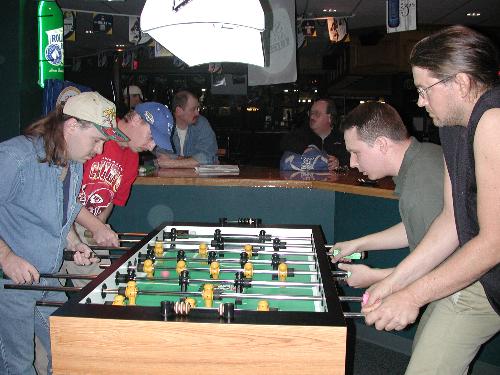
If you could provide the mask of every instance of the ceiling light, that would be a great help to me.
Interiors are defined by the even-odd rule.
[[[466,14],[468,15],[466,16],[473,17],[478,17],[482,14],[478,12],[470,12]]]
[[[216,3],[203,0],[188,0],[175,7],[175,1],[157,0],[147,0],[141,15],[141,29],[176,56],[190,66],[213,62],[239,62],[264,66],[264,56],[262,48],[261,33],[265,28],[264,13],[259,0],[236,1],[232,0],[220,0]]]

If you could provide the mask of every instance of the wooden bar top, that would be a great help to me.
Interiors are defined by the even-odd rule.
[[[284,171],[266,167],[240,166],[240,174],[236,176],[221,175],[217,176],[199,176],[194,169],[159,169],[146,176],[140,176],[135,180],[136,185],[202,186],[217,186],[265,188],[290,188],[313,189],[342,192],[361,195],[394,199],[398,198],[393,194],[394,186],[392,178],[385,178],[377,181],[375,185],[365,185],[359,180],[367,177],[354,170],[340,173],[332,172],[318,172]]]

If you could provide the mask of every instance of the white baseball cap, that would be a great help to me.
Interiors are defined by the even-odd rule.
[[[129,138],[117,128],[116,117],[116,108],[114,103],[105,98],[96,92],[83,92],[67,99],[63,109],[63,113],[69,116],[86,121],[90,122],[104,135],[109,139],[117,141],[129,141]]]
[[[128,95],[139,95],[141,98],[142,100],[143,96],[141,89],[137,86],[135,85],[131,85],[129,86],[124,88],[123,92],[123,96],[125,97]]]

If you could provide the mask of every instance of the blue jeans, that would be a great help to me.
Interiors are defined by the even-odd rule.
[[[66,295],[61,292],[53,292],[26,290],[4,289],[3,285],[12,282],[9,280],[0,280],[0,375],[36,375],[33,364],[34,360],[34,335],[37,334],[50,356],[49,316],[54,312],[56,308],[50,307],[36,306],[36,301],[40,300],[55,301],[66,301]],[[40,285],[60,286],[57,279],[41,279]],[[52,366],[49,360],[49,369]]]

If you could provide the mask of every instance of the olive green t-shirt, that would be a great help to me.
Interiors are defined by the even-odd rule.
[[[441,146],[429,143],[422,143],[412,137],[410,146],[406,152],[398,175],[393,178],[396,185],[395,193],[399,198],[399,210],[407,235],[410,252],[417,246],[438,214],[442,211],[443,203],[444,162]]]

